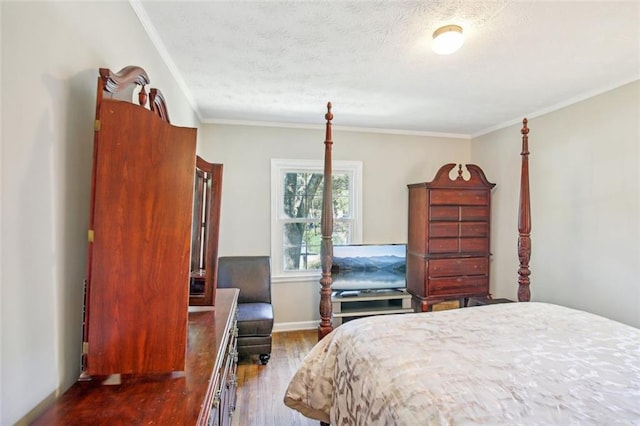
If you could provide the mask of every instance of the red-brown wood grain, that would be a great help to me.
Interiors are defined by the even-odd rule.
[[[331,287],[332,281],[331,272],[333,253],[332,237],[333,229],[332,174],[332,123],[333,115],[331,111],[332,106],[330,102],[327,105],[327,112],[325,115],[326,123],[324,161],[324,171],[323,202],[321,216],[321,230],[322,234],[321,249],[321,259],[322,275],[320,281],[321,286],[320,293],[320,303],[319,308],[321,319],[318,328],[318,341],[333,330],[332,319],[331,292]]]
[[[192,308],[188,315],[188,342],[184,372],[140,375],[124,375],[120,385],[103,385],[104,376],[96,376],[90,381],[78,381],[31,424],[44,426],[57,425],[164,425],[203,425],[207,423],[214,391],[214,380],[222,366],[222,361],[231,335],[237,303],[238,289],[233,289],[218,289],[216,308]]]
[[[518,271],[518,301],[530,301],[530,274],[529,263],[531,255],[531,238],[530,240],[531,226],[530,197],[528,157],[529,159],[528,138],[529,129],[527,126],[528,120],[524,117],[521,131],[522,137],[520,196],[519,201],[518,224],[518,254],[520,265]]]
[[[88,352],[86,356],[86,372],[90,375],[169,372],[184,369],[186,341],[191,225],[195,163],[196,129],[171,126],[149,111],[128,102],[104,99],[100,109],[100,126],[96,144],[95,183],[92,249],[88,304]]]
[[[443,166],[439,169],[433,181],[409,185],[409,215],[407,261],[407,291],[412,294],[412,304],[417,311],[427,311],[431,305],[449,299],[459,299],[477,296],[487,297],[489,293],[490,203],[493,184],[488,181],[480,167],[471,164],[467,165],[468,177],[464,179],[462,166],[451,163]],[[457,176],[453,179],[449,176],[458,165]]]
[[[210,163],[197,155],[196,160],[196,171],[195,206],[192,236],[191,273],[191,279],[197,279],[201,281],[203,289],[202,293],[197,294],[189,293],[189,306],[203,306],[214,305],[217,277],[219,234],[223,169],[223,164]],[[204,226],[204,236],[201,231],[200,226]],[[204,242],[200,239],[204,237]]]

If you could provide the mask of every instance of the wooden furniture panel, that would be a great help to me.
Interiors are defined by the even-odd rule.
[[[466,190],[462,189],[448,190],[445,189],[441,190],[436,189],[430,192],[430,201],[431,205],[488,205],[488,196],[485,190]]]
[[[433,296],[445,297],[449,299],[457,299],[465,296],[459,296],[462,294],[481,294],[485,293],[488,282],[488,276],[457,276],[459,277],[439,278],[431,278],[428,282],[428,293]]]
[[[459,251],[462,253],[476,253],[480,254],[489,252],[489,240],[488,236],[481,238],[460,238],[460,246]]]
[[[456,238],[430,238],[428,250],[429,254],[465,253],[483,253],[489,250],[487,237],[477,238],[466,238],[458,237]]]
[[[459,219],[460,214],[459,207],[455,206],[431,206],[429,210],[430,212],[430,223],[434,223],[435,221],[444,220],[455,221]],[[417,204],[422,201],[416,199]],[[416,194],[413,196],[417,197],[420,195]]]
[[[441,277],[467,275],[487,275],[489,271],[488,259],[485,257],[473,257],[471,258],[434,259],[428,261],[429,273],[429,277]]]
[[[235,289],[223,289],[218,291],[216,307],[193,307],[188,314],[188,341],[184,372],[137,375],[121,375],[119,384],[102,384],[109,376],[95,376],[91,381],[78,381],[34,421],[33,425],[141,425],[145,424],[166,425],[230,425],[235,403],[235,396],[237,352],[235,345],[237,300],[239,291]]]
[[[214,380],[213,378],[207,392],[207,399],[211,403],[204,402],[197,425],[228,426],[232,425],[232,419],[236,406],[237,374],[238,351],[237,344],[238,333],[237,320],[237,305],[239,294],[239,289],[220,289],[220,303],[224,304],[216,309],[226,310],[227,301],[230,293],[233,294],[233,303],[224,333],[228,340],[223,342],[216,359],[216,364],[213,370]],[[209,413],[209,419],[205,416]]]
[[[490,217],[489,207],[482,207],[460,206],[460,220],[463,221],[481,221],[479,220],[487,221]]]
[[[490,205],[491,190],[495,184],[488,182],[480,168],[474,165],[466,165],[470,175],[468,179],[462,178],[462,165],[458,166],[458,176],[454,181],[448,177],[456,164],[447,164],[440,168],[432,182],[409,185],[409,215],[407,273],[407,289],[412,295],[412,303],[415,310],[422,311],[429,310],[430,305],[450,299],[463,299],[473,296],[489,296]]]
[[[419,253],[423,253],[429,248],[427,237],[429,234],[429,221],[427,220],[429,214],[426,191],[414,191],[411,197],[409,197],[409,217],[413,217],[413,224],[414,232],[409,232],[407,240],[407,263],[411,262],[411,258],[412,252]],[[443,218],[458,217],[457,208],[445,207],[431,207],[431,211],[438,217]],[[410,272],[408,265],[406,270]],[[419,228],[424,227],[424,229]]]
[[[102,104],[99,117],[101,127],[96,136],[96,151],[93,232],[89,310],[87,372],[93,374],[148,372],[165,372],[183,369],[186,343],[187,303],[185,285],[188,281],[190,238],[191,212],[196,129],[175,128],[152,115],[155,125],[149,126],[143,115],[151,112],[127,102],[106,100]]]
[[[459,223],[455,222],[432,222],[428,224],[429,228],[429,233],[432,238],[451,237],[458,237],[460,229]]]
[[[89,234],[83,339],[83,377],[108,374],[158,373],[184,370],[187,335],[187,321],[189,266],[193,196],[193,177],[195,165],[196,129],[172,126],[168,121],[168,115],[161,93],[155,88],[148,110],[145,86],[150,80],[140,67],[128,67],[116,73],[100,68],[97,92]],[[141,86],[138,97],[139,105],[114,97],[116,93],[133,92],[132,85]]]
[[[436,238],[432,238],[428,240],[428,254],[435,254],[454,253],[459,251],[459,239],[457,238],[442,239]]]
[[[217,276],[219,231],[223,165],[208,162],[199,156],[196,156],[196,169],[194,191],[194,203],[192,232],[190,278],[189,289],[189,306],[207,306],[215,304],[215,296]]]
[[[489,234],[489,227],[488,222],[473,222],[469,223],[460,223],[460,237],[487,237]]]

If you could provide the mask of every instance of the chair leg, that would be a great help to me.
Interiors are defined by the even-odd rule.
[[[270,354],[260,354],[259,357],[259,359],[262,365],[266,365],[268,362],[270,358]]]

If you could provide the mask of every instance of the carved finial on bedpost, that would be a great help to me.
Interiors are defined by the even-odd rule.
[[[522,302],[526,302],[530,300],[530,273],[529,264],[531,253],[531,241],[530,237],[531,227],[530,198],[529,182],[528,159],[529,155],[528,146],[528,137],[529,129],[527,126],[528,120],[524,118],[521,132],[522,136],[522,150],[521,154],[522,158],[519,211],[518,224],[519,237],[518,238],[518,254],[520,265],[518,272],[519,277],[518,280],[519,285],[518,292],[518,301]]]
[[[332,107],[332,106],[331,102],[328,102],[327,105],[327,112],[325,115],[325,119],[327,120],[327,124],[330,125],[331,125],[331,120],[333,119],[333,115],[331,111]]]
[[[332,193],[332,123],[333,115],[331,111],[332,106],[330,102],[327,105],[327,113],[325,114],[326,124],[326,131],[324,161],[323,198],[323,202],[321,216],[321,230],[322,234],[321,249],[321,255],[322,275],[320,281],[321,286],[320,295],[320,303],[319,308],[321,319],[318,329],[318,340],[320,340],[333,330],[332,323],[331,287],[332,281],[331,272],[333,252],[332,242],[333,222]]]

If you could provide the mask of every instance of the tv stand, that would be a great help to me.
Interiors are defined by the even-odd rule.
[[[404,289],[386,289],[382,290],[354,291],[332,292],[333,326],[336,327],[349,320],[359,317],[388,314],[406,313],[413,312],[411,304],[411,295]]]

